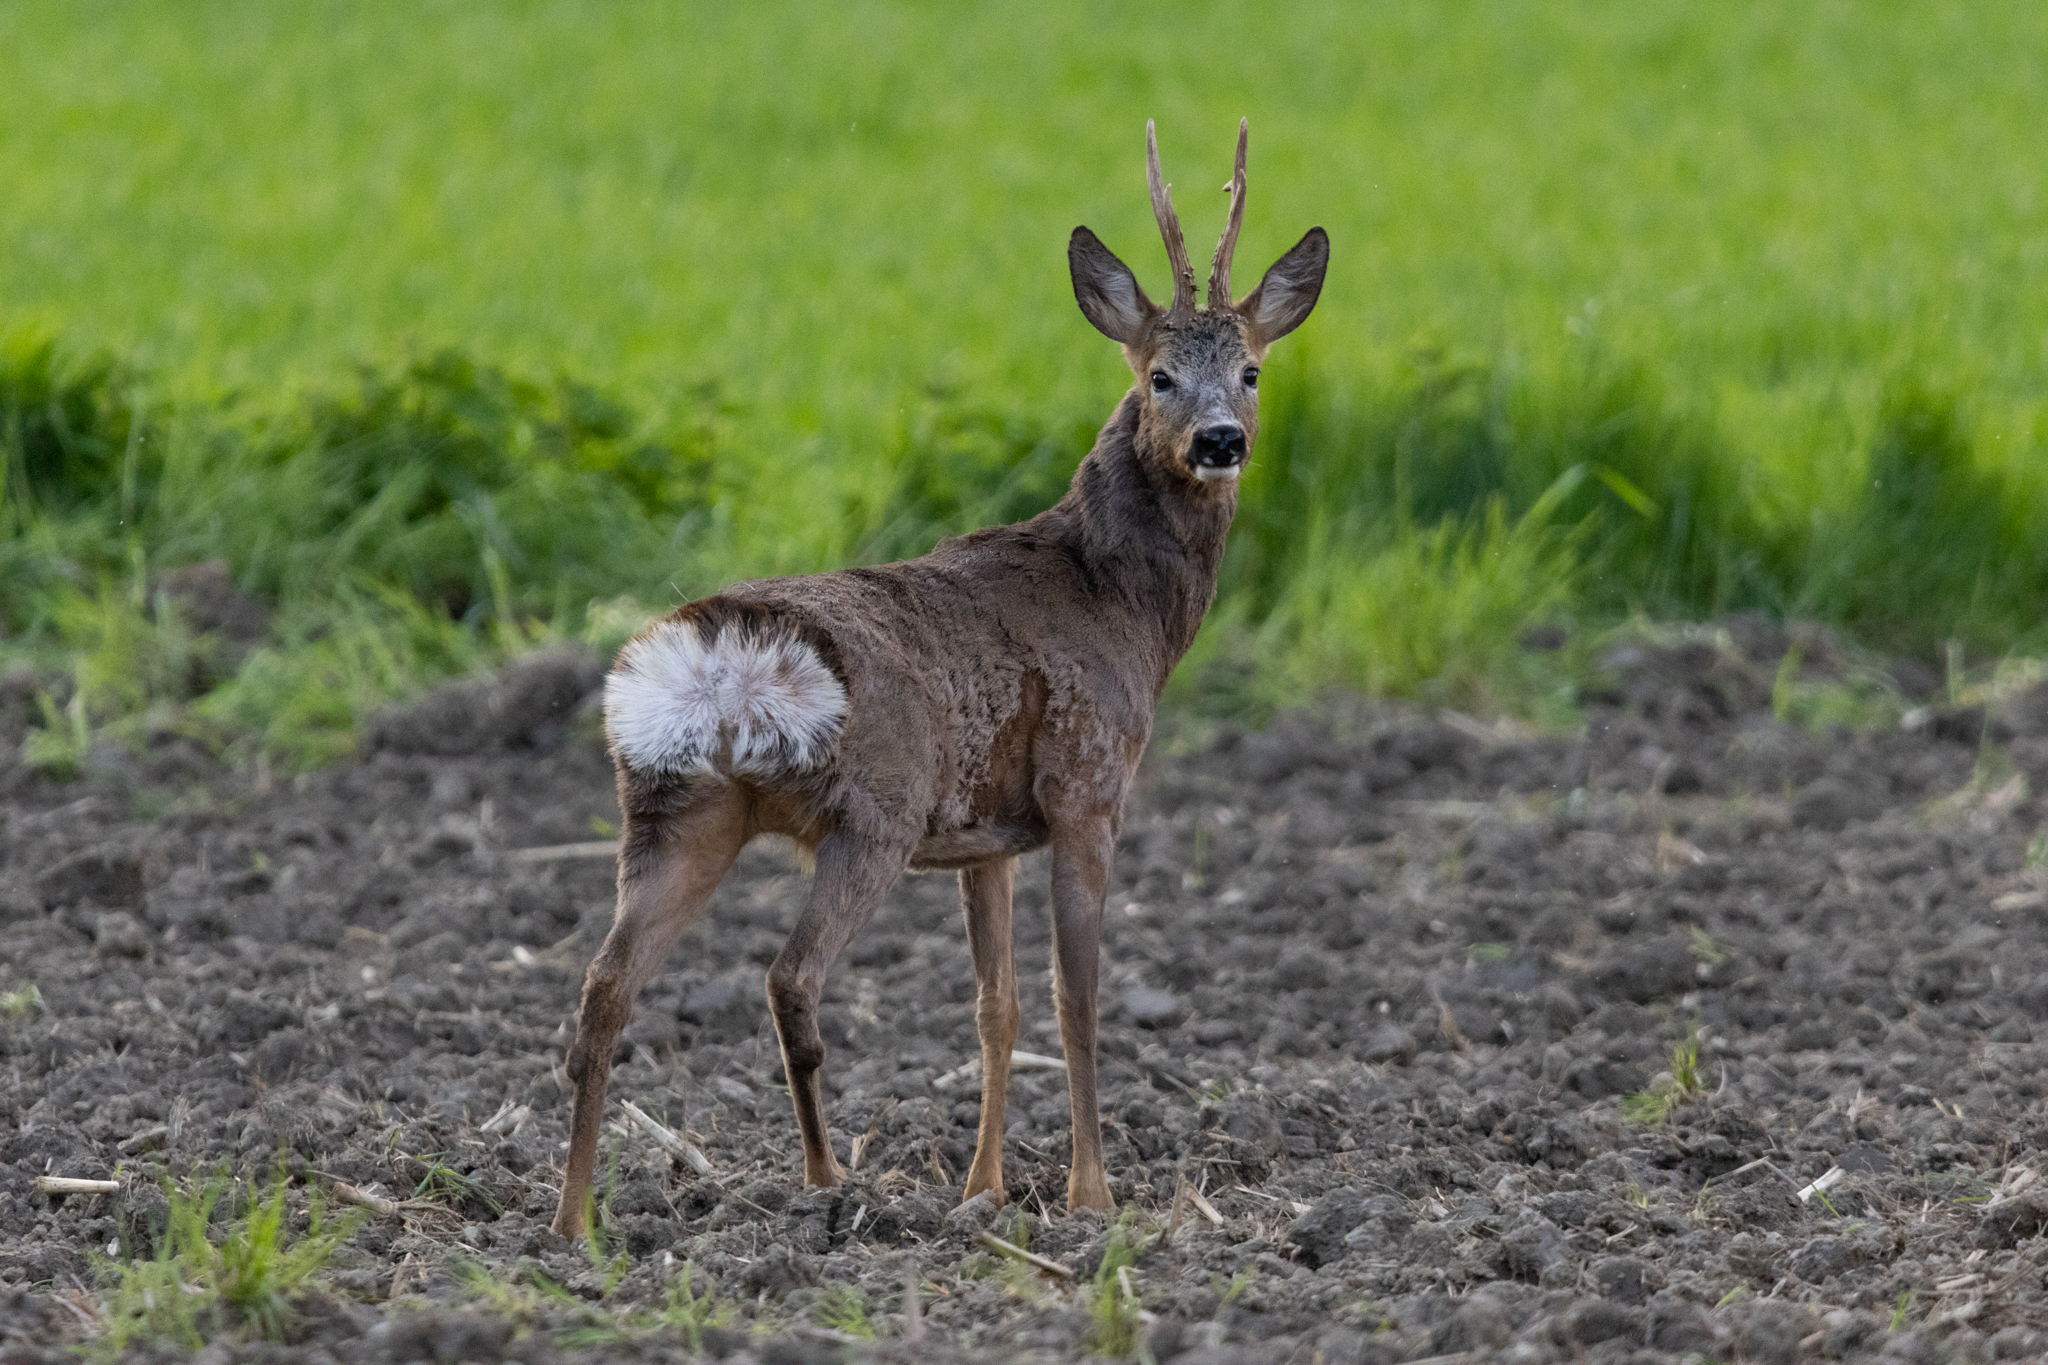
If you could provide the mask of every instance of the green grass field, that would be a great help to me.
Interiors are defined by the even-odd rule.
[[[1273,357],[1266,423],[1218,609],[1182,689],[1264,706],[1335,683],[1529,709],[1564,696],[1566,664],[1516,650],[1524,626],[1757,608],[1830,620],[1875,646],[1927,654],[1952,637],[1979,656],[2041,645],[2048,563],[2048,166],[2037,131],[2048,93],[2048,10],[1986,3],[1317,5],[1104,16],[1097,7],[324,4],[21,4],[0,10],[0,647],[54,675],[40,753],[62,757],[108,726],[193,726],[309,760],[339,751],[365,707],[526,640],[574,632],[610,639],[639,613],[737,577],[921,552],[937,535],[1048,503],[1128,377],[1072,304],[1062,247],[1085,220],[1162,292],[1166,271],[1142,187],[1142,123],[1154,116],[1196,252],[1214,240],[1235,119],[1253,122],[1243,280],[1319,221],[1335,248],[1318,314]],[[238,671],[203,667],[209,646],[151,601],[151,573],[218,555],[276,609],[271,640]]]

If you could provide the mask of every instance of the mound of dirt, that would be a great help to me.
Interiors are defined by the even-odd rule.
[[[461,757],[496,751],[551,748],[560,742],[581,711],[598,703],[606,666],[587,650],[565,646],[528,653],[489,677],[445,686],[410,704],[392,708],[372,718],[364,728],[364,749],[413,756]]]
[[[1063,1212],[1067,1101],[1056,1069],[1020,1069],[1012,1083],[1007,1209],[958,1202],[978,1112],[972,977],[950,877],[910,877],[836,967],[823,1010],[834,1143],[853,1175],[842,1190],[805,1192],[761,979],[797,912],[802,874],[769,848],[750,849],[684,947],[645,993],[616,1063],[613,1096],[693,1136],[713,1174],[679,1168],[633,1123],[608,1134],[599,1249],[548,1232],[569,1108],[561,1068],[583,966],[610,913],[612,865],[585,850],[617,821],[609,763],[578,717],[601,680],[594,660],[550,654],[381,718],[361,761],[269,787],[173,746],[65,785],[14,773],[0,807],[0,1328],[9,1361],[61,1361],[89,1333],[100,1260],[149,1253],[167,1207],[156,1173],[266,1172],[280,1152],[300,1191],[341,1182],[387,1200],[340,1248],[285,1345],[223,1345],[208,1360],[1062,1360],[1138,1343],[1157,1361],[2036,1359],[2048,1349],[2048,1182],[2039,1182],[2048,991],[2048,871],[2041,856],[2048,706],[1884,733],[1809,733],[1772,719],[1768,681],[1720,650],[1641,646],[1578,734],[1546,736],[1361,704],[1150,758],[1120,845],[1103,964],[1103,1106],[1119,1223]],[[1020,879],[1017,928],[1025,961],[1048,960],[1043,856]],[[1024,1051],[1058,1054],[1045,974],[1026,977]],[[1072,1283],[1007,1263],[978,1239],[990,1230],[1072,1270]],[[43,1174],[121,1179],[116,1195],[39,1194]],[[686,1328],[676,1289],[684,1264],[710,1324]]]

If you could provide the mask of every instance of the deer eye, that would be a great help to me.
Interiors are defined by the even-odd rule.
[[[1154,370],[1149,377],[1154,392],[1162,393],[1172,390],[1175,386],[1173,379],[1164,372]]]
[[[1242,379],[1245,387],[1256,389],[1260,372],[1257,367],[1247,367],[1243,372]]]

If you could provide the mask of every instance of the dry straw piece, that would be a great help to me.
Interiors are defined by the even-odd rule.
[[[671,1157],[687,1166],[701,1176],[711,1176],[714,1171],[713,1165],[699,1149],[629,1101],[621,1100],[621,1109]]]

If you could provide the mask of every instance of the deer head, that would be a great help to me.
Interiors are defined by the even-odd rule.
[[[1257,377],[1269,346],[1305,321],[1319,297],[1328,261],[1328,238],[1322,227],[1314,227],[1267,271],[1256,290],[1234,302],[1230,284],[1232,257],[1243,216],[1248,120],[1240,123],[1228,219],[1210,268],[1205,308],[1197,306],[1195,277],[1160,164],[1153,123],[1147,125],[1148,180],[1152,202],[1174,274],[1174,302],[1165,309],[1148,299],[1131,270],[1085,226],[1076,227],[1069,242],[1069,260],[1075,294],[1083,314],[1101,332],[1119,343],[1138,382],[1141,410],[1137,443],[1142,458],[1165,476],[1193,486],[1233,486],[1257,436]]]

